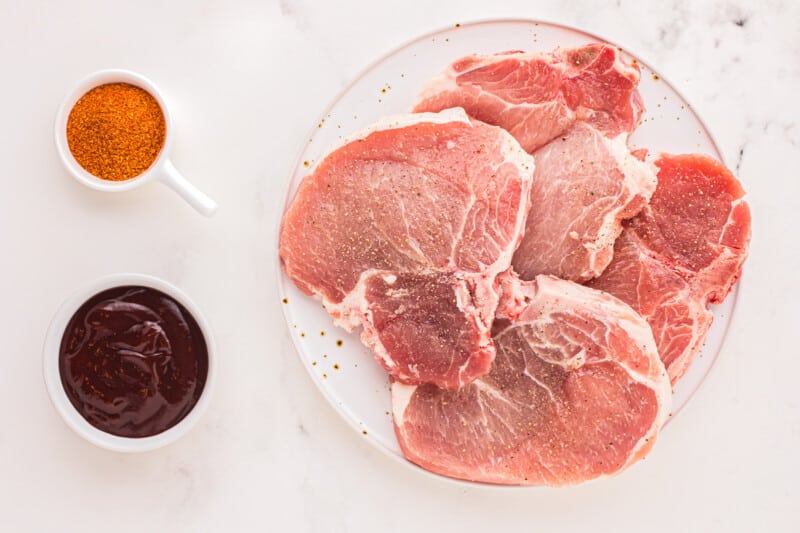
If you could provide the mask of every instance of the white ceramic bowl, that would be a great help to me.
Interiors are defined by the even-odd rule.
[[[172,443],[188,432],[200,418],[209,404],[216,375],[216,350],[211,330],[207,321],[195,303],[182,291],[170,283],[149,275],[130,273],[119,273],[102,277],[84,286],[72,294],[57,311],[46,334],[43,353],[43,368],[45,384],[54,406],[69,427],[89,442],[103,448],[120,452],[141,452],[153,450]],[[107,433],[93,426],[77,411],[68,398],[61,381],[59,366],[59,354],[61,341],[67,324],[75,313],[88,299],[105,290],[127,285],[142,286],[158,290],[172,297],[186,308],[196,321],[205,339],[208,355],[208,370],[204,387],[197,402],[189,413],[174,426],[156,435],[140,438],[121,437]]]
[[[65,167],[77,181],[93,189],[108,192],[118,192],[130,190],[152,181],[159,181],[170,187],[199,212],[207,216],[214,214],[218,205],[179,173],[169,158],[169,153],[172,142],[173,132],[171,117],[163,95],[154,83],[138,73],[120,69],[98,71],[88,76],[76,84],[63,101],[56,116],[55,127],[55,141],[58,153]],[[70,112],[81,97],[96,87],[111,83],[126,83],[143,89],[153,96],[159,105],[164,116],[166,133],[163,146],[156,159],[146,171],[136,177],[122,181],[110,181],[96,177],[83,168],[76,160],[69,148],[67,137],[67,125]]]

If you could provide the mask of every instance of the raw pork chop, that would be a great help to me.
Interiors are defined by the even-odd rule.
[[[540,274],[551,274],[566,279],[583,282],[599,275],[612,259],[614,241],[622,230],[621,221],[634,216],[644,207],[656,188],[656,176],[651,166],[634,157],[628,150],[624,134],[610,139],[585,122],[577,122],[568,132],[534,152],[536,167],[531,194],[531,210],[528,215],[524,237],[512,260],[515,271],[524,279],[529,280]]]
[[[417,387],[394,383],[391,390],[396,434],[406,458],[426,469],[455,478],[491,483],[527,485],[570,485],[619,472],[649,452],[671,406],[671,390],[664,366],[659,359],[652,333],[643,318],[620,300],[605,293],[550,276],[538,276],[535,281],[523,282],[512,276],[503,275],[503,295],[493,333],[497,354],[491,372],[459,390],[443,390],[429,385]]]
[[[673,384],[684,374],[700,348],[713,319],[707,304],[722,302],[739,276],[746,256],[750,237],[750,210],[742,198],[744,193],[738,181],[722,164],[706,156],[694,155],[664,155],[655,163],[659,167],[658,186],[649,206],[629,222],[615,245],[613,261],[599,278],[591,281],[589,285],[613,294],[629,304],[646,318],[652,329],[662,359]]]
[[[337,324],[349,330],[363,324],[362,341],[373,349],[381,364],[399,381],[413,384],[432,383],[442,387],[459,387],[488,371],[495,354],[490,331],[498,300],[495,277],[509,267],[512,254],[519,242],[527,209],[534,160],[503,129],[470,120],[460,108],[436,114],[405,115],[377,125],[347,141],[323,159],[312,175],[303,180],[283,219],[280,238],[280,253],[285,272],[303,292],[320,297]]]
[[[619,50],[611,45],[596,43],[576,48],[545,53],[513,51],[490,55],[472,55],[457,60],[442,75],[428,83],[423,89],[415,111],[438,111],[452,107],[463,107],[469,115],[485,122],[503,127],[513,135],[527,151],[532,152],[563,133],[576,120],[585,120],[611,136],[630,133],[639,123],[643,109],[641,98],[636,88],[640,78],[639,66],[627,64],[622,60]]]

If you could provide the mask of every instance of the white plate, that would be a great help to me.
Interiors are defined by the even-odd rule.
[[[340,94],[312,131],[307,144],[301,151],[287,193],[284,209],[288,206],[301,180],[312,172],[321,157],[344,136],[356,132],[386,115],[409,112],[424,82],[437,75],[457,58],[473,53],[490,53],[508,50],[549,51],[557,47],[573,47],[596,41],[611,41],[582,31],[551,23],[522,20],[501,20],[459,25],[421,37],[386,55],[371,66]],[[319,302],[303,294],[281,271],[279,280],[285,315],[299,356],[324,395],[349,424],[383,452],[406,463],[394,435],[387,375],[359,340],[358,333],[348,334],[335,326]],[[647,109],[642,123],[631,138],[631,146],[676,153],[701,152],[722,160],[716,144],[700,119],[681,95],[642,59],[625,51],[629,58],[636,58],[642,69],[640,91]],[[739,291],[737,285],[723,304],[714,308],[714,320],[703,349],[686,374],[675,386],[673,415],[682,409],[709,372],[722,346]]]

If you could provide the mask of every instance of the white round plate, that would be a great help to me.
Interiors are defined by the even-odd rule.
[[[559,46],[567,48],[608,39],[557,24],[525,20],[501,20],[463,24],[421,37],[388,54],[369,67],[339,95],[312,131],[307,143],[299,155],[287,193],[284,209],[288,206],[301,180],[312,172],[322,156],[343,137],[368,126],[383,116],[408,112],[415,103],[418,92],[424,83],[440,73],[453,61],[468,54],[518,50],[547,52]],[[374,359],[369,349],[362,345],[357,332],[350,334],[332,325],[332,320],[318,301],[303,294],[281,271],[279,280],[284,312],[299,355],[318,387],[343,418],[387,455],[404,460],[393,430],[387,374]],[[701,152],[722,160],[719,150],[701,120],[678,91],[638,56],[624,50],[629,59],[635,59],[642,69],[639,89],[646,108],[642,123],[631,138],[632,148],[647,147],[652,153],[662,151],[676,153]],[[739,291],[737,285],[723,304],[714,308],[714,321],[703,348],[684,377],[676,384],[672,415],[681,410],[708,374],[722,346]]]

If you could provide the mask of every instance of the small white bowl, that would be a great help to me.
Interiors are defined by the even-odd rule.
[[[214,214],[218,205],[179,173],[169,158],[169,151],[172,143],[173,131],[171,119],[165,100],[155,84],[140,74],[122,69],[114,69],[95,72],[78,82],[62,103],[57,114],[55,124],[55,143],[62,162],[71,175],[82,184],[94,189],[109,192],[118,192],[130,190],[152,181],[159,181],[170,187],[199,212],[207,216]],[[91,174],[78,163],[69,148],[67,137],[67,125],[70,112],[81,97],[96,87],[112,83],[126,83],[143,89],[155,98],[164,115],[166,131],[164,143],[156,159],[148,169],[138,176],[124,181],[111,181],[102,179]]]
[[[216,376],[216,349],[210,326],[198,307],[186,294],[170,283],[149,275],[130,273],[121,273],[104,276],[84,286],[70,296],[57,311],[46,334],[43,353],[43,368],[45,384],[54,406],[69,427],[89,442],[103,448],[120,452],[139,452],[150,451],[173,443],[190,430],[200,418],[209,404]],[[70,401],[62,384],[59,367],[60,344],[68,323],[78,309],[89,299],[100,292],[111,288],[130,285],[147,287],[158,290],[172,297],[186,308],[196,321],[205,339],[208,355],[208,370],[204,387],[197,402],[189,413],[175,425],[156,435],[140,438],[122,437],[107,433],[91,425],[76,409]]]

